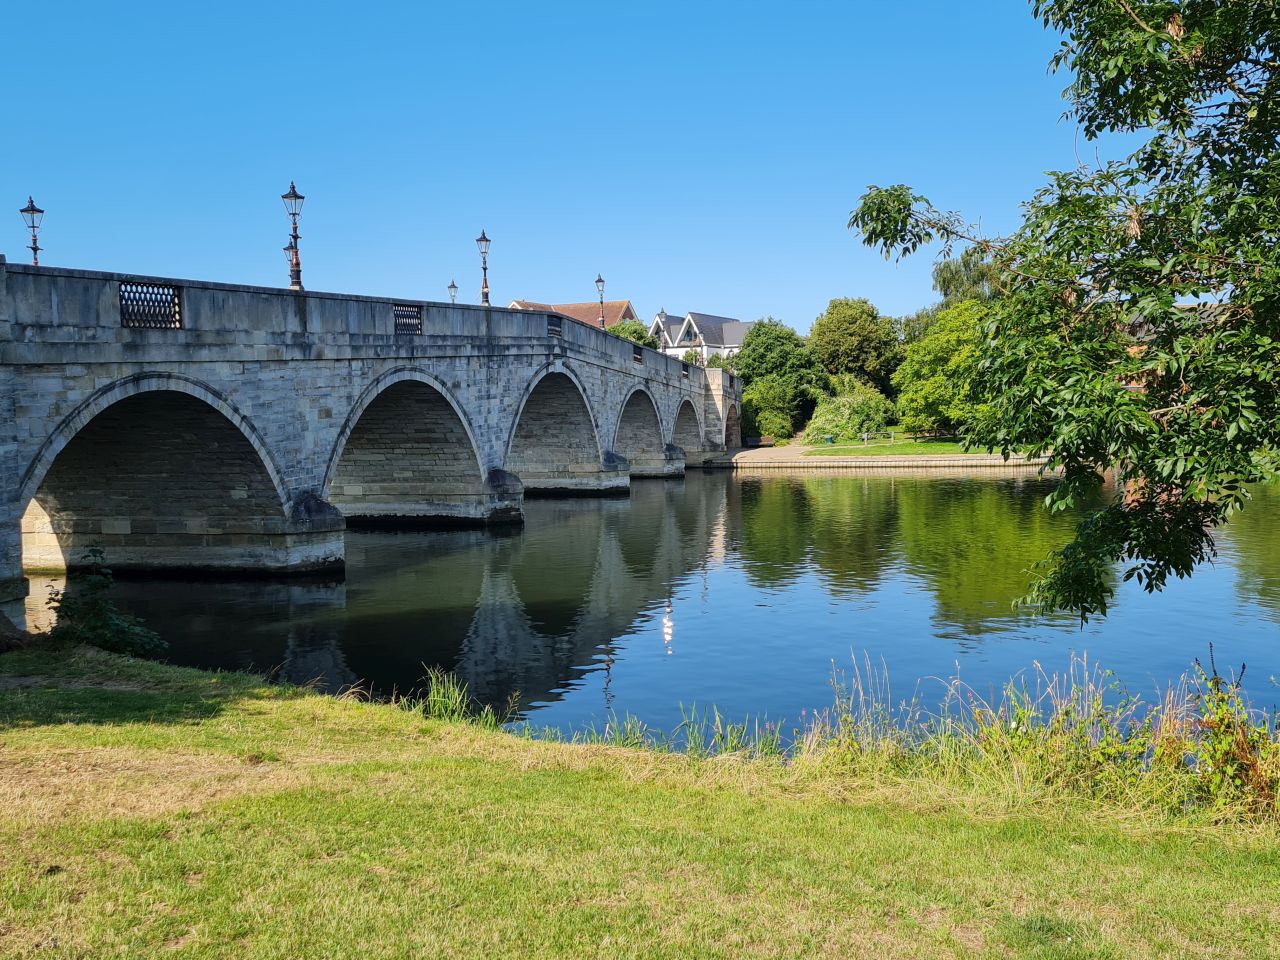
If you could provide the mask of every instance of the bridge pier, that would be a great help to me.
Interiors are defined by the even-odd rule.
[[[90,552],[100,550],[107,567],[120,571],[212,572],[255,575],[305,573],[342,567],[344,519],[329,505],[317,499],[296,507],[291,517],[225,519],[168,514],[100,516],[88,511],[78,515],[64,505],[50,510],[34,498],[22,518],[20,540],[23,569],[32,573],[53,573],[86,568],[95,562]]]
[[[682,449],[672,444],[666,444],[660,455],[645,453],[634,455],[628,458],[631,478],[666,478],[683,476],[685,469],[685,455]]]
[[[587,496],[625,496],[629,493],[631,472],[628,461],[607,450],[605,456],[600,462],[574,463],[526,462],[521,470],[520,477],[526,497]]]
[[[20,518],[17,513],[17,503],[9,501],[0,506],[0,604],[14,600],[20,600],[26,597],[28,592],[28,583],[23,571],[22,558],[22,539]]]

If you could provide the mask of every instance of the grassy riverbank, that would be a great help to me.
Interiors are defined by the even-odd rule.
[[[1006,784],[857,764],[837,751],[799,754],[788,764],[734,756],[697,758],[601,745],[541,742],[464,722],[431,719],[441,706],[371,704],[267,686],[253,677],[181,669],[82,651],[21,651],[0,657],[0,950],[5,957],[679,957],[802,956],[1111,958],[1280,956],[1280,835],[1272,820],[1215,823],[1035,786],[1017,762],[1008,763]]]

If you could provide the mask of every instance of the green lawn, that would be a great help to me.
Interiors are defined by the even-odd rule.
[[[61,654],[18,652],[0,660],[0,957],[93,957],[378,958],[391,957],[800,957],[1255,958],[1280,956],[1280,834],[1274,826],[1172,826],[1115,811],[1037,806],[999,814],[969,795],[865,782],[835,770],[533,741],[471,725],[430,721],[408,710],[267,687],[254,678],[169,668],[97,653]]]
[[[949,440],[900,440],[891,442],[887,440],[878,440],[867,444],[819,446],[806,451],[806,455],[815,456],[927,456],[963,454],[967,453],[958,442]]]

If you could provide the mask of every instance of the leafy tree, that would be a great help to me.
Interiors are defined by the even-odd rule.
[[[696,349],[690,348],[681,356],[682,362],[702,366],[701,353]]]
[[[708,368],[726,369],[732,372],[735,368],[733,357],[728,357],[717,352],[710,355],[707,360],[705,366]]]
[[[933,324],[941,308],[937,303],[918,310],[912,314],[894,319],[894,328],[900,344],[904,347],[916,342],[926,335]]]
[[[935,265],[932,272],[933,288],[942,295],[944,307],[971,300],[984,301],[994,299],[999,293],[999,269],[986,255],[982,247],[972,246],[964,249],[959,256],[944,258]]]
[[[812,444],[822,443],[827,435],[839,442],[854,442],[860,440],[863,433],[883,431],[894,418],[894,404],[870,384],[855,382],[840,391],[836,396],[825,398],[819,402],[805,432],[805,442]]]
[[[891,374],[899,359],[898,339],[892,319],[881,315],[867,299],[840,298],[831,300],[826,311],[815,320],[809,336],[809,344],[818,360],[829,374],[852,374],[882,389],[889,389]]]
[[[894,321],[895,331],[903,347],[919,341],[929,332],[943,308],[970,300],[987,301],[1000,295],[998,267],[977,247],[967,247],[958,257],[946,257],[937,262],[932,270],[933,288],[943,296],[942,302],[925,307],[910,315],[898,318]]]
[[[940,311],[933,326],[920,340],[906,346],[903,361],[892,377],[898,390],[897,407],[900,423],[907,430],[920,432],[939,431],[954,432],[973,424],[984,408],[972,385],[984,336],[982,328],[988,312],[984,305],[975,301],[966,301]]]
[[[609,333],[641,345],[657,349],[659,345],[656,337],[652,335],[644,324],[637,320],[624,320],[607,329]]]
[[[804,340],[793,329],[770,317],[753,325],[744,338],[742,348],[733,358],[733,363],[744,382],[744,415],[748,409],[747,392],[754,383],[767,377],[778,379],[785,387],[786,402],[781,402],[782,388],[774,383],[755,393],[754,409],[787,416],[790,426],[783,432],[759,430],[759,435],[790,437],[806,422],[818,400],[829,392],[828,377]],[[745,426],[751,434],[749,420]],[[778,426],[774,419],[769,426]]]
[[[993,263],[1003,295],[993,301],[975,386],[991,399],[991,416],[972,437],[979,446],[1047,455],[1065,478],[1048,499],[1053,510],[1076,504],[1113,468],[1120,480],[1113,500],[1081,522],[1074,539],[1047,561],[1030,595],[1043,606],[1076,610],[1082,618],[1106,611],[1114,589],[1107,575],[1116,561],[1150,592],[1215,555],[1214,530],[1248,501],[1248,483],[1275,475],[1280,444],[1280,285],[1280,6],[1272,0],[1033,0],[1033,13],[1066,37],[1051,66],[1072,69],[1071,112],[1089,139],[1110,132],[1142,133],[1145,142],[1126,159],[1055,174],[1025,207],[1023,224],[1008,238],[987,238],[957,214],[941,212],[906,186],[869,189],[849,220],[869,244],[902,256],[933,240],[971,244]]]

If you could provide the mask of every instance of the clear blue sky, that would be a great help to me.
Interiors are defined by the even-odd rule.
[[[307,288],[442,300],[453,277],[466,301],[478,300],[479,264],[473,240],[483,227],[494,241],[489,266],[494,302],[594,300],[594,277],[603,273],[609,298],[630,298],[642,314],[695,310],[751,319],[770,313],[804,331],[832,296],[865,296],[892,315],[932,302],[928,252],[895,266],[859,244],[845,226],[849,211],[868,183],[910,182],[941,206],[963,210],[996,232],[1010,227],[1047,169],[1070,166],[1092,150],[1061,117],[1064,77],[1045,74],[1058,40],[1032,19],[1025,0],[804,3],[152,3],[40,3],[8,3],[1,74],[8,110],[0,180],[10,212],[0,216],[0,251],[20,261],[26,241],[18,211],[30,192],[47,212],[42,238],[47,264],[284,286],[287,221],[278,197],[292,177],[308,198],[301,226]]]

